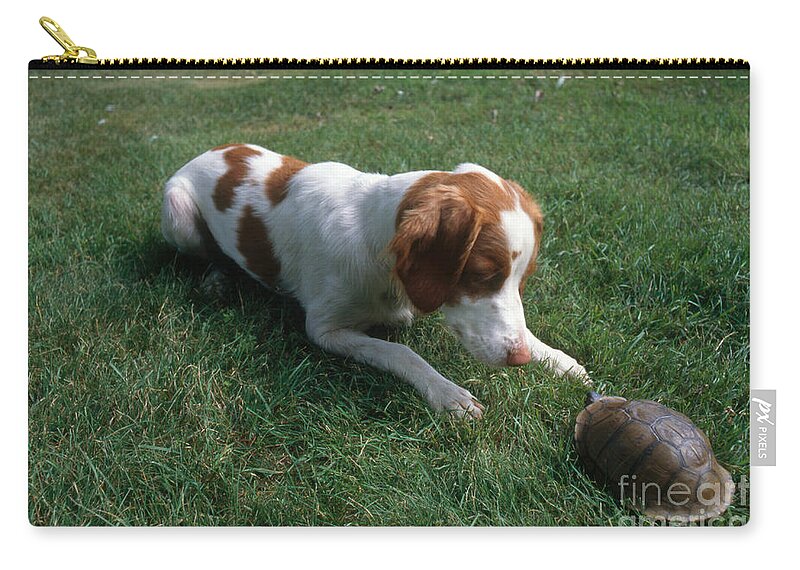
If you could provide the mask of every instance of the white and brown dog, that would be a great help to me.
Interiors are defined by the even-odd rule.
[[[441,309],[446,323],[472,355],[489,365],[521,365],[533,360],[547,362],[559,375],[572,374],[588,382],[586,371],[572,357],[541,342],[526,327],[521,295],[527,278],[534,270],[543,227],[540,208],[522,188],[475,164],[461,164],[453,172],[419,171],[394,175],[368,174],[336,162],[311,164],[252,145],[234,144],[210,150],[184,165],[165,185],[161,228],[166,239],[181,252],[212,259],[221,254],[231,259],[263,284],[281,287],[296,297],[305,309],[307,335],[323,349],[391,372],[413,385],[434,409],[480,418],[484,408],[469,392],[444,377],[407,346],[371,337],[363,331],[375,325],[408,323],[415,316]]]

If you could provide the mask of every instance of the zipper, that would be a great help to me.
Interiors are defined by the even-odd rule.
[[[217,59],[131,58],[105,59],[99,58],[93,49],[76,45],[59,25],[49,17],[41,17],[39,23],[64,50],[64,54],[47,56],[29,62],[29,69],[70,69],[93,68],[136,69],[328,69],[375,69],[380,68],[405,69],[634,69],[638,70],[691,69],[750,69],[747,60],[728,58],[660,58],[656,59],[600,58],[528,59],[504,58],[451,58],[427,59],[359,58],[305,59],[277,58],[221,58]]]
[[[45,16],[39,19],[39,23],[52,38],[64,49],[64,54],[58,55],[44,56],[40,61],[47,63],[64,64],[62,63],[73,64],[93,65],[99,63],[96,53],[93,49],[76,45],[67,34],[60,25],[50,18]]]

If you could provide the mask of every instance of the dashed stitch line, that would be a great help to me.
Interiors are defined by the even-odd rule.
[[[674,79],[695,80],[699,79],[708,80],[712,79],[717,80],[749,80],[749,75],[620,75],[470,75],[452,75],[448,76],[436,75],[385,75],[381,76],[371,75],[204,75],[52,75],[29,75],[28,79],[35,80],[58,79],[100,79],[111,80],[115,79],[174,80],[216,80],[241,79],[258,80],[271,79],[298,80],[341,79],[360,80],[445,80],[545,80],[600,79],[631,80],[635,79],[644,80],[669,80]]]

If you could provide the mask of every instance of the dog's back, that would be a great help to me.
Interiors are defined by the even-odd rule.
[[[386,247],[395,232],[395,211],[408,183],[425,173],[411,173],[393,177],[377,174],[366,174],[341,163],[329,162],[312,164],[253,145],[228,145],[205,152],[182,167],[166,184],[162,217],[162,231],[167,241],[184,253],[214,260],[213,252],[221,252],[263,284],[279,288],[296,296],[307,310],[324,302],[335,318],[350,326],[366,327],[372,324],[407,322],[412,318],[410,303],[400,301],[400,295],[392,281],[392,258]]]

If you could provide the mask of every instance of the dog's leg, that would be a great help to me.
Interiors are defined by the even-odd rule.
[[[481,418],[484,408],[469,391],[446,379],[411,349],[404,345],[370,337],[364,333],[353,329],[332,329],[320,330],[312,325],[307,327],[310,338],[323,349],[342,356],[351,357],[358,361],[392,373],[409,383],[423,396],[434,410],[447,411],[459,416]]]
[[[233,285],[233,280],[229,272],[216,264],[212,264],[204,274],[200,288],[204,295],[220,299],[226,299],[229,295]]]
[[[560,350],[550,347],[537,338],[528,330],[526,332],[527,341],[530,351],[533,360],[543,362],[552,368],[558,375],[563,376],[568,374],[580,379],[587,386],[593,383],[584,367],[579,364],[576,360]]]

